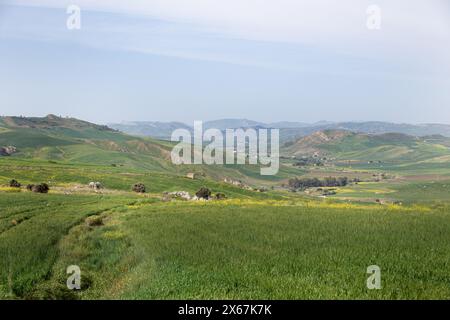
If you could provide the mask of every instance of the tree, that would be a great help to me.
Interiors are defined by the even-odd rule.
[[[45,183],[40,183],[42,184],[34,185],[32,187],[32,191],[36,193],[48,193],[49,189],[50,190],[49,186]]]
[[[137,183],[133,185],[132,190],[133,191],[137,193],[144,193],[146,192],[146,188],[144,184],[142,183]]]
[[[12,179],[9,184],[10,187],[16,188],[20,188],[21,186],[21,184],[17,181],[18,180]]]
[[[203,187],[198,191],[196,192],[196,196],[201,199],[209,199],[211,195],[211,193],[210,189],[206,188],[207,187]]]
[[[225,194],[223,193],[219,193],[221,192],[217,193],[216,192],[215,199],[218,200],[222,200],[227,198]]]

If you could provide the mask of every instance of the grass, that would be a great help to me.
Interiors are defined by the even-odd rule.
[[[79,129],[73,119],[66,119],[68,127],[37,128],[33,130],[10,128],[0,131],[0,145],[16,145],[20,152],[10,157],[0,157],[0,299],[331,299],[450,299],[450,223],[448,146],[408,140],[402,141],[364,139],[347,141],[335,151],[342,164],[317,169],[292,167],[289,163],[282,164],[278,176],[261,179],[258,166],[173,166],[167,158],[171,143],[133,137],[89,126]],[[395,178],[378,182],[365,182],[337,189],[335,199],[321,199],[285,191],[256,192],[221,183],[224,177],[243,180],[255,186],[278,186],[291,177],[305,175],[319,176],[336,175],[371,179],[374,173],[384,172]],[[193,194],[202,186],[227,194],[228,200],[211,202],[162,201],[162,194],[167,191],[187,191]],[[71,265],[79,265],[82,272],[82,291],[69,291],[66,286],[66,268]],[[50,194],[35,194],[26,190],[6,186],[12,178],[23,184],[47,182],[50,186]],[[366,289],[367,267],[376,264],[382,269],[382,290]],[[137,195],[129,191],[132,183],[145,183],[149,194]],[[103,194],[85,188],[90,181],[100,181],[106,188]],[[402,201],[402,206],[373,204],[375,198]],[[192,180],[185,177],[187,172],[203,172],[204,178]]]
[[[401,198],[407,203],[425,202],[421,205],[396,206],[357,204],[327,200],[308,200],[296,194],[273,191],[262,193],[245,190],[209,179],[191,180],[179,174],[143,170],[139,168],[9,157],[0,159],[0,184],[5,184],[14,177],[23,183],[50,182],[52,190],[48,195],[34,194],[23,189],[0,187],[0,298],[7,299],[234,299],[415,299],[450,299],[448,269],[450,262],[450,212],[448,203],[447,181],[420,181],[365,183],[338,190],[337,197],[363,198]],[[193,193],[205,184],[215,192],[224,192],[231,200],[214,203],[162,202],[158,199],[164,191],[186,190]],[[75,293],[66,289],[66,268],[70,265],[80,265],[82,272],[83,291]],[[377,264],[382,268],[383,290],[369,291],[365,286],[367,266]],[[71,190],[77,185],[85,185],[90,181],[101,181],[111,193],[103,195],[85,191],[64,195],[61,190]],[[127,191],[137,180],[148,185],[150,195],[141,197]]]
[[[109,298],[132,299],[270,299],[397,299],[450,298],[450,278],[447,273],[450,262],[450,212],[447,207],[431,209],[424,207],[380,207],[364,205],[285,201],[279,202],[256,200],[231,200],[225,203],[192,204],[183,202],[168,203],[139,199],[133,203],[120,196],[102,201],[90,196],[63,198],[53,195],[30,200],[25,194],[20,194],[10,201],[23,200],[23,207],[12,209],[2,215],[2,221],[27,216],[27,220],[0,233],[1,270],[0,292],[5,298],[72,298],[76,299]],[[65,289],[66,267],[73,264],[81,266],[85,289],[75,294]],[[382,268],[382,290],[371,291],[366,288],[366,268],[374,263]],[[103,222],[90,226],[83,221],[87,216]]]
[[[126,298],[159,298],[272,299],[351,298],[450,298],[449,281],[447,270],[450,256],[446,248],[450,240],[448,223],[448,215],[425,215],[421,213],[387,212],[376,210],[354,210],[283,207],[258,205],[245,207],[212,208],[206,207],[150,209],[141,209],[132,216],[124,217],[123,228],[131,235],[131,241],[138,249],[137,254],[141,261],[135,268],[122,295]],[[368,291],[365,286],[366,268],[372,264],[380,265],[384,271],[384,290],[377,292]],[[419,241],[425,236],[428,241]]]
[[[129,200],[99,196],[73,196],[69,197],[58,195],[39,195],[28,193],[21,193],[0,196],[0,205],[2,209],[0,217],[0,297],[16,296],[23,297],[31,290],[38,280],[42,280],[49,276],[49,271],[59,254],[57,247],[58,241],[74,226],[80,223],[87,217],[120,205]]]

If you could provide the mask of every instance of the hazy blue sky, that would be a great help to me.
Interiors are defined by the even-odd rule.
[[[115,122],[124,120],[177,121],[209,120],[219,118],[246,118],[268,122],[284,120],[302,122],[379,120],[397,122],[431,122],[450,123],[450,0],[342,0],[270,0],[149,0],[108,1],[92,0],[30,0],[26,1],[0,0],[0,114],[39,116],[51,113],[72,116],[100,123]],[[81,30],[68,30],[66,26],[68,4],[78,4],[81,9]],[[376,3],[381,9],[381,30],[369,30],[366,25],[367,7]]]

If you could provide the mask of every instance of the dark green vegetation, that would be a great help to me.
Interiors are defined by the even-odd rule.
[[[343,187],[347,186],[348,182],[348,177],[341,177],[337,178],[333,177],[328,177],[323,180],[320,180],[316,178],[292,179],[289,180],[289,187],[295,189],[301,189],[303,190],[312,187]]]
[[[324,166],[294,167],[288,157],[294,142],[285,152],[286,158],[279,176],[263,180],[259,175],[259,166],[227,166],[175,167],[168,161],[172,143],[125,135],[107,128],[76,120],[50,116],[46,118],[0,118],[0,146],[16,146],[17,153],[0,157],[0,299],[84,299],[123,298],[127,299],[212,298],[308,299],[315,298],[450,299],[450,174],[448,140],[442,137],[416,138],[401,135],[365,136],[348,133],[339,134],[324,145],[310,142],[308,149],[297,149],[298,153],[310,155],[306,151],[323,151],[327,153]],[[327,200],[305,192],[293,193],[279,187],[290,178],[303,177],[323,179],[327,177],[361,178],[363,182],[334,187]],[[212,196],[220,193],[226,195],[226,200],[202,201],[166,200],[163,192],[186,191],[193,195],[204,186]],[[79,265],[82,273],[82,291],[70,292],[66,286],[66,268],[71,265]],[[370,291],[366,287],[366,268],[374,264],[381,267],[383,289]],[[224,177],[239,179],[252,186],[274,186],[274,190],[260,192],[223,182]],[[26,185],[46,183],[51,187],[48,195],[27,191]],[[145,184],[146,194],[132,192],[132,186],[138,183]],[[104,189],[94,190],[87,187],[91,181],[100,181]],[[203,175],[195,179],[186,178],[186,172],[198,172]],[[385,148],[390,152],[404,150],[393,156],[375,151]],[[21,184],[21,188],[9,185],[12,179]],[[362,161],[364,153],[373,152],[372,157]],[[392,205],[399,200],[403,205]]]

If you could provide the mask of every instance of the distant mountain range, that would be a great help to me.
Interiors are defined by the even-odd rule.
[[[421,136],[440,135],[450,137],[450,125],[442,124],[402,124],[376,121],[364,122],[331,122],[323,121],[311,124],[299,122],[286,122],[288,121],[269,123],[264,123],[246,119],[222,119],[220,120],[208,121],[203,124],[204,129],[215,128],[220,130],[241,128],[245,129],[250,128],[273,128],[280,129],[280,137],[282,142],[292,141],[311,134],[318,131],[329,130],[342,130],[360,133],[382,134],[385,133],[400,133],[415,136]],[[179,128],[192,130],[192,127],[183,123],[175,122],[126,122],[118,124],[107,124],[110,127],[128,134],[146,136],[161,139],[169,139],[173,131]]]
[[[170,139],[172,132],[177,129],[186,129],[191,131],[193,129],[191,127],[185,124],[178,122],[158,122],[145,121],[141,122],[123,122],[119,124],[108,124],[108,126],[112,128],[131,135],[143,136],[152,137],[158,139]]]

